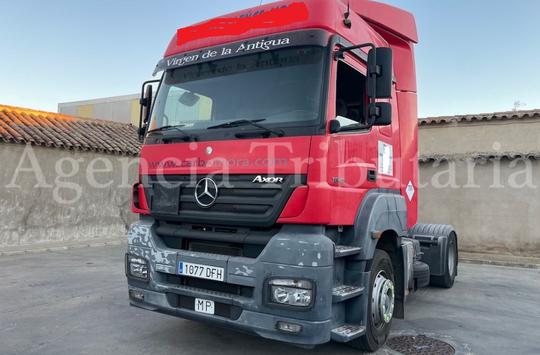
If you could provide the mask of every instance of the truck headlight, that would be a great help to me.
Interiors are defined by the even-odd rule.
[[[304,280],[282,279],[274,279],[269,281],[270,295],[270,299],[272,303],[301,307],[308,307],[312,304],[313,296],[313,285],[311,281]]]
[[[144,258],[139,256],[128,254],[126,254],[126,272],[129,276],[144,280],[148,280],[149,278],[148,261]]]

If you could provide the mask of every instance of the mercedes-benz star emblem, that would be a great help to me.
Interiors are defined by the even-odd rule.
[[[216,182],[210,178],[206,177],[198,181],[197,185],[195,187],[194,195],[197,203],[200,207],[207,208],[212,206],[215,202],[217,198],[218,194],[218,188]]]

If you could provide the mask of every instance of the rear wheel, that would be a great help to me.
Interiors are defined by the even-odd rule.
[[[446,256],[446,265],[444,274],[440,276],[432,276],[430,281],[430,285],[435,286],[446,288],[450,288],[453,286],[457,272],[458,262],[458,258],[457,239],[455,233],[451,233],[448,238],[448,243],[445,258]]]
[[[391,260],[388,254],[382,250],[376,250],[373,260],[370,282],[371,287],[369,292],[368,313],[366,331],[363,336],[350,342],[349,344],[364,351],[374,352],[378,349],[385,343],[390,331],[394,307],[395,294],[394,281],[394,273]]]

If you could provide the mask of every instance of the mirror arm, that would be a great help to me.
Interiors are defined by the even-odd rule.
[[[368,75],[374,77],[380,76],[381,70],[380,66],[377,65],[376,60],[376,54],[369,58],[369,53],[374,53],[371,51],[376,49],[375,43],[365,43],[361,44],[347,47],[343,47],[335,51],[334,56],[334,60],[343,59],[344,57],[344,53],[363,48],[370,48],[370,51],[368,53],[368,61],[369,65],[368,70]],[[372,92],[370,96],[370,103],[374,103],[375,101],[374,97],[376,96],[376,87],[372,87]]]
[[[344,57],[344,53],[347,52],[362,48],[370,47],[372,49],[376,48],[374,47],[376,46],[372,43],[363,43],[365,44],[355,45],[356,46],[343,47],[339,49],[334,52],[334,59],[336,60],[345,58]]]

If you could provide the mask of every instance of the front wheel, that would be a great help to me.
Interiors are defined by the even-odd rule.
[[[385,343],[390,331],[394,307],[395,296],[394,279],[394,272],[391,260],[388,254],[382,250],[376,250],[373,260],[370,282],[367,323],[365,335],[355,340],[351,341],[350,345],[364,351],[374,352],[381,347]]]

